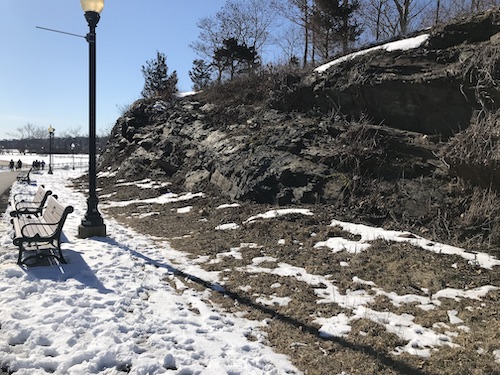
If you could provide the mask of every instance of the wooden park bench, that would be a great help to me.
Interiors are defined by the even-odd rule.
[[[29,215],[21,215],[13,217],[12,221],[14,228],[14,237],[13,242],[19,249],[18,264],[28,264],[27,261],[31,259],[51,257],[58,259],[60,263],[66,263],[61,251],[61,236],[64,223],[69,213],[73,212],[73,206],[64,207],[54,196],[49,196],[45,207],[41,216]],[[23,252],[32,253],[23,259]]]
[[[27,171],[21,172],[17,175],[17,181],[19,182],[23,182],[29,184],[31,183],[30,174],[31,173],[33,168],[31,168]]]
[[[14,195],[12,203],[13,209],[9,215],[13,217],[21,215],[33,215],[37,216],[41,214],[44,206],[48,198],[53,192],[49,190],[45,190],[44,185],[40,185],[35,194],[19,193]]]

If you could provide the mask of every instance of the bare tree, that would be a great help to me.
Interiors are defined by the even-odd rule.
[[[238,0],[229,0],[220,12],[217,13],[217,17],[223,30],[227,32],[226,36],[234,38],[241,44],[244,44],[250,47],[254,47],[259,54],[269,41],[271,32],[277,19],[277,12],[272,0],[248,0],[244,1]]]
[[[415,0],[392,0],[396,8],[398,15],[397,23],[399,27],[399,31],[401,35],[406,35],[408,31],[409,27],[410,19],[410,7]]]
[[[368,39],[377,41],[386,39],[395,34],[394,28],[390,27],[387,21],[387,17],[390,19],[394,17],[388,17],[390,10],[389,0],[363,0],[362,2],[360,11],[364,22],[365,31],[368,35]]]
[[[212,60],[214,52],[222,43],[224,39],[226,34],[221,28],[220,24],[216,17],[205,17],[200,19],[197,23],[197,27],[201,30],[197,40],[191,43],[190,46],[195,52],[206,60]]]
[[[41,126],[37,126],[31,123],[27,123],[20,127],[16,128],[15,132],[11,133],[6,133],[10,136],[17,139],[22,140],[43,139],[48,138],[49,135],[48,131],[48,127],[44,128]]]
[[[377,41],[389,39],[398,36],[405,35],[421,27],[427,20],[436,18],[428,12],[432,9],[436,12],[436,9],[430,6],[435,2],[431,0],[362,0],[360,13],[361,12],[368,39]]]
[[[302,30],[302,43],[303,48],[302,57],[302,65],[305,66],[307,65],[310,53],[310,48],[312,47],[313,35],[311,27],[311,19],[313,11],[313,0],[287,0],[280,4],[281,15],[287,19]],[[311,55],[311,60],[314,61],[314,52]]]
[[[302,30],[295,24],[290,24],[288,28],[283,29],[282,33],[278,36],[276,44],[280,47],[283,55],[281,57],[284,61],[286,63],[296,59],[301,55],[303,47],[303,43]]]
[[[432,0],[420,1],[422,0],[393,0],[397,11],[398,17],[397,23],[399,35],[405,35],[414,30],[420,27],[423,22],[422,17],[425,13],[427,9],[431,8]]]
[[[211,61],[217,72],[219,81],[222,77],[222,74],[224,70],[224,66],[217,63],[214,59],[214,52],[224,47],[224,40],[235,39],[240,45],[244,45],[255,49],[259,56],[263,56],[263,52],[266,47],[271,44],[272,40],[271,36],[272,32],[277,25],[278,15],[277,7],[274,6],[274,0],[228,0],[222,9],[213,17],[206,17],[199,20],[197,25],[200,30],[199,39],[189,45],[194,50],[206,61]]]
[[[81,131],[81,127],[77,126],[76,127],[61,131],[60,133],[59,131],[59,138],[78,138],[82,136]]]
[[[430,6],[426,8],[421,18],[422,23],[421,23],[420,27],[430,27],[439,23],[446,22],[456,18],[470,15],[500,6],[500,0],[436,0],[435,4],[432,2]]]

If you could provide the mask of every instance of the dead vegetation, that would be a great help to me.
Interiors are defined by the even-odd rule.
[[[463,71],[464,77],[464,81],[469,83],[472,87],[475,98],[480,105],[482,109],[493,110],[497,107],[495,103],[497,102],[495,95],[498,85],[497,76],[500,66],[500,50],[497,44],[492,46],[486,46],[478,53],[467,56],[465,65]]]
[[[479,54],[465,55],[459,70],[464,83],[455,94],[479,105],[469,127],[448,139],[374,125],[368,118],[348,119],[335,109],[328,114],[320,113],[311,105],[312,89],[300,82],[300,75],[289,74],[244,78],[222,86],[212,86],[193,100],[211,104],[216,109],[203,114],[206,128],[238,135],[248,148],[265,145],[272,151],[286,149],[310,162],[326,167],[320,184],[324,198],[298,205],[314,212],[314,216],[290,215],[249,223],[247,218],[282,206],[241,200],[236,207],[220,209],[219,204],[232,203],[224,192],[210,191],[211,195],[184,203],[135,205],[105,210],[105,214],[138,231],[170,242],[173,248],[188,254],[191,260],[207,270],[218,272],[225,291],[216,292],[209,283],[176,269],[175,276],[185,279],[190,288],[211,290],[210,301],[227,310],[264,323],[267,340],[277,351],[288,355],[296,366],[306,374],[424,374],[428,375],[481,374],[500,374],[500,289],[493,289],[480,298],[439,297],[439,291],[456,289],[468,291],[489,285],[500,288],[499,268],[485,269],[458,256],[429,251],[407,243],[376,239],[368,250],[353,252],[332,250],[314,245],[333,237],[358,240],[356,236],[330,225],[332,218],[398,230],[408,230],[427,239],[465,248],[471,252],[485,252],[500,259],[500,112],[494,107],[498,101],[498,46],[488,46]],[[355,306],[343,306],[342,301],[319,303],[319,297],[334,290],[342,295],[353,292],[367,298],[366,316],[350,321],[350,328],[341,336],[325,335],[317,319],[343,315],[347,320],[356,314]],[[402,348],[409,343],[391,323],[394,314],[441,334],[443,341],[428,351],[428,356],[418,356],[418,345],[405,352]],[[113,193],[112,200],[157,196],[167,189],[140,189],[134,185],[119,186],[112,180],[100,179],[102,195]],[[197,157],[191,166],[187,160],[180,162],[183,174],[208,167]],[[282,263],[304,271],[285,275],[276,272]],[[319,282],[313,285],[300,277],[300,272],[315,276]],[[182,192],[182,183],[170,180],[173,191]],[[233,223],[238,229],[216,230],[218,226]],[[283,112],[266,112],[271,121],[257,115],[270,108]],[[422,308],[419,298],[430,302],[431,308]],[[287,129],[287,137],[273,134],[280,129]],[[187,205],[193,206],[189,212],[176,210]],[[370,311],[380,313],[379,320],[369,316]],[[394,302],[394,295],[401,297],[399,304]],[[315,140],[305,147],[305,139]],[[273,202],[274,196],[269,196],[265,202]],[[266,144],[272,136],[275,143]],[[362,77],[354,72],[352,78]]]
[[[138,231],[169,241],[174,249],[184,252],[206,270],[218,272],[225,291],[221,293],[212,290],[210,300],[226,310],[265,323],[264,331],[270,344],[279,352],[288,355],[296,366],[306,374],[351,374],[500,374],[500,364],[495,354],[500,348],[499,332],[500,320],[497,310],[500,291],[492,291],[479,300],[464,298],[456,299],[439,298],[441,303],[431,310],[423,309],[414,302],[395,304],[387,295],[414,295],[429,299],[438,291],[449,288],[470,290],[483,285],[500,286],[500,277],[497,269],[490,270],[476,267],[460,257],[433,253],[408,244],[379,240],[372,242],[370,250],[351,253],[345,251],[333,252],[327,248],[313,245],[332,237],[342,237],[355,241],[358,237],[329,224],[338,214],[333,206],[306,205],[315,215],[309,216],[295,214],[247,223],[248,218],[279,207],[245,202],[236,207],[218,208],[226,200],[215,197],[199,197],[188,202],[165,205],[133,205],[105,210],[105,214]],[[303,269],[309,274],[331,281],[341,293],[357,291],[373,297],[367,308],[387,314],[411,314],[418,325],[451,336],[453,345],[444,344],[431,351],[430,358],[407,354],[394,354],[407,342],[386,328],[383,321],[360,319],[351,322],[351,330],[341,337],[324,335],[315,319],[340,315],[352,316],[355,311],[335,303],[318,303],[318,292],[327,285],[312,285],[293,274],[286,276],[271,272],[282,263]],[[122,200],[140,195],[144,198],[159,194],[154,191],[133,186],[113,187],[101,180],[104,194],[112,189]],[[464,220],[472,223],[481,212],[480,205],[489,205],[494,196],[478,194],[474,199],[478,208],[464,215]],[[179,271],[177,277],[183,278],[191,288],[202,289],[211,288],[209,283]],[[217,226],[228,223],[240,225],[238,230],[214,230]],[[450,324],[449,311],[456,311],[463,323]],[[189,212],[178,212],[185,205],[193,206]],[[153,215],[138,218],[143,212],[158,212]],[[241,259],[230,255],[235,251],[241,254]],[[261,271],[252,270],[256,265]],[[289,302],[277,303],[281,299]]]
[[[139,231],[169,241],[174,249],[182,251],[208,271],[218,271],[225,289],[223,293],[212,291],[210,301],[229,311],[264,323],[268,341],[277,351],[289,355],[295,365],[307,374],[419,374],[500,374],[499,352],[500,348],[498,304],[500,300],[500,291],[492,290],[479,300],[440,298],[434,309],[423,309],[414,301],[395,304],[389,295],[412,295],[432,300],[439,291],[446,289],[470,290],[487,285],[500,287],[498,269],[490,270],[478,267],[460,257],[429,252],[408,244],[379,240],[372,242],[369,250],[352,253],[346,251],[334,252],[325,247],[315,247],[316,243],[335,236],[357,241],[356,236],[329,225],[332,219],[361,222],[391,229],[408,230],[427,238],[499,256],[500,227],[499,222],[500,201],[495,180],[499,127],[498,114],[485,112],[470,128],[454,137],[446,144],[438,144],[444,164],[430,174],[407,167],[419,165],[418,159],[405,166],[405,158],[398,158],[413,142],[426,142],[410,132],[399,135],[410,143],[398,142],[382,128],[365,123],[351,124],[336,119],[324,124],[326,131],[336,135],[336,140],[322,161],[338,168],[331,178],[335,183],[337,202],[330,205],[319,204],[300,205],[314,212],[314,216],[292,215],[247,223],[250,217],[279,206],[240,201],[237,207],[218,209],[219,204],[230,203],[221,196],[199,197],[184,204],[127,206],[105,210],[106,214]],[[338,303],[318,303],[318,294],[327,287],[321,283],[313,286],[294,275],[283,276],[272,272],[284,263],[302,269],[309,274],[330,281],[341,294],[357,291],[373,299],[365,307],[388,315],[388,321],[363,318],[351,321],[351,330],[341,337],[324,335],[316,319],[343,315],[351,318],[355,311]],[[396,354],[407,342],[386,327],[392,314],[413,316],[413,322],[451,338],[424,357],[405,353]],[[133,185],[100,180],[103,195],[113,193],[111,200],[143,199],[159,195],[176,186],[144,190]],[[202,289],[211,288],[209,283],[179,271],[176,276],[187,280],[190,287]],[[215,230],[218,226],[230,223],[239,225],[235,230]],[[455,311],[461,323],[450,323],[450,311]],[[188,213],[176,210],[188,204],[193,207]],[[235,250],[241,254],[241,259],[230,255]],[[420,157],[424,160],[429,155],[424,152]],[[390,169],[384,162],[391,159]],[[260,271],[250,271],[256,266]]]

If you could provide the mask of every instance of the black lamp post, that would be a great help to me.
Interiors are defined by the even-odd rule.
[[[89,33],[85,36],[89,46],[89,196],[87,202],[87,211],[78,229],[78,237],[85,238],[96,236],[102,237],[106,235],[106,227],[100,214],[97,207],[98,203],[98,198],[96,192],[96,35],[95,30],[100,18],[100,13],[104,6],[104,0],[80,0],[81,6],[85,13],[85,17],[89,27]]]
[[[73,142],[70,147],[71,147],[72,153],[72,158],[73,168],[71,169],[75,170],[75,153],[74,148],[75,150],[75,145]]]
[[[52,167],[52,144],[55,130],[50,124],[48,129],[49,135],[49,165],[48,174],[53,174]]]

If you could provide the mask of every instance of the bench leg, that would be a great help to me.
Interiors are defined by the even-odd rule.
[[[19,247],[19,251],[17,263],[19,265],[25,264],[24,262],[26,259],[23,260],[23,252],[26,251],[26,250],[23,244],[24,244],[24,242],[20,242],[18,246]]]
[[[32,259],[38,258],[39,259],[47,258],[51,257],[56,259],[63,264],[67,264],[67,262],[63,256],[61,248],[59,243],[55,244],[51,241],[48,243],[54,247],[51,249],[39,249],[37,245],[36,254],[31,255],[23,259],[23,252],[26,250],[21,242],[18,246],[19,248],[19,253],[17,262],[18,266],[23,264],[27,265],[26,261]]]
[[[56,257],[61,263],[66,264],[68,263],[66,261],[62,254],[62,252],[60,248],[60,247],[59,245],[57,249],[59,254],[58,258],[56,255]]]
[[[51,243],[54,247],[57,251],[59,255],[58,256],[54,255],[52,256],[59,260],[60,263],[67,264],[66,260],[64,258],[62,253],[60,240],[56,238],[51,241]]]
[[[20,265],[22,264],[22,256],[23,250],[22,245],[19,245],[19,251],[17,264]]]

